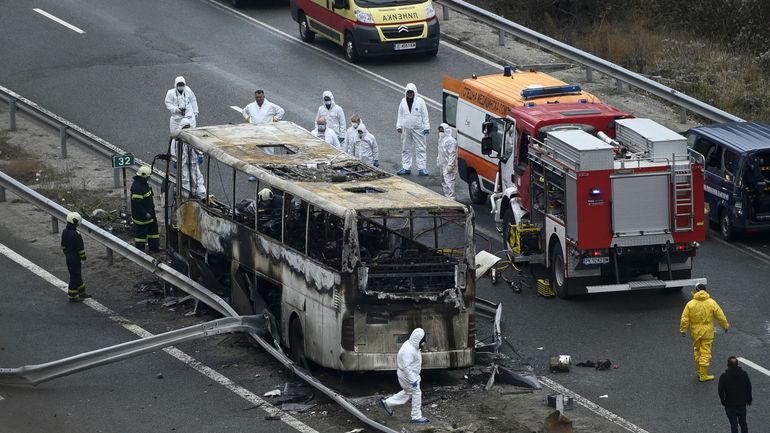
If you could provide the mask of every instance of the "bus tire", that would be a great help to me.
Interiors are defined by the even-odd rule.
[[[300,11],[298,17],[299,35],[303,42],[312,43],[315,39],[316,33],[310,30],[306,15]]]
[[[309,370],[304,348],[304,336],[300,320],[296,317],[291,320],[289,332],[290,354],[290,359],[298,365],[308,370]]]
[[[488,194],[484,192],[481,188],[481,182],[479,177],[475,171],[468,171],[468,177],[469,181],[468,182],[469,195],[471,200],[474,204],[483,204],[486,202]]]
[[[560,244],[557,242],[552,245],[552,247],[550,263],[551,285],[554,290],[561,299],[568,299],[570,296],[567,289],[564,258],[561,249]]]
[[[351,32],[346,32],[343,46],[346,59],[352,63],[356,63],[359,59],[357,48],[354,37]]]

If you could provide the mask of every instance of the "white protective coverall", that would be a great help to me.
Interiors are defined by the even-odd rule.
[[[171,145],[170,153],[176,161],[182,165],[182,187],[189,189],[191,196],[201,199],[205,199],[207,195],[206,187],[204,178],[198,163],[198,155],[195,150],[185,143],[182,146],[183,158],[177,158],[177,144],[176,142]],[[181,128],[190,127],[188,118],[181,121]],[[192,176],[192,183],[189,181]]]
[[[256,101],[252,102],[243,108],[242,114],[244,118],[253,124],[259,124],[279,121],[283,118],[285,111],[283,108],[269,101],[265,98],[261,106],[258,105]]]
[[[410,90],[414,92],[414,97],[410,111],[406,96],[401,101],[399,107],[396,128],[401,130],[402,156],[402,168],[410,170],[412,166],[412,148],[414,148],[415,157],[418,169],[426,169],[426,131],[430,131],[429,117],[426,105],[423,99],[418,95],[416,86],[412,83],[406,84],[406,91]]]
[[[355,156],[365,164],[374,165],[375,160],[379,166],[379,151],[377,142],[373,134],[369,133],[365,125],[361,123],[357,130],[364,134],[357,133],[356,142],[356,151]]]
[[[311,134],[324,140],[329,144],[334,146],[339,149],[344,151],[345,150],[339,141],[336,133],[327,126],[327,127],[323,133],[319,133],[318,129],[317,127],[311,131]]]
[[[337,134],[339,141],[343,142],[345,141],[346,123],[346,119],[343,108],[336,104],[332,92],[327,90],[322,93],[322,104],[319,108],[315,119],[316,123],[321,116],[326,117],[327,127],[333,130]],[[324,98],[329,97],[331,101],[329,108],[326,107]]]
[[[342,143],[345,151],[349,154],[357,157],[357,150],[358,130],[358,126],[364,125],[362,121],[357,124],[353,124],[347,129],[345,142]]]
[[[165,106],[171,112],[170,121],[170,132],[173,133],[182,127],[180,123],[184,117],[190,121],[190,127],[196,127],[196,121],[199,111],[196,97],[192,89],[187,85],[183,76],[177,76],[174,82],[174,87],[168,90],[165,99]],[[185,84],[183,91],[180,93],[176,86],[180,83]],[[184,116],[181,113],[184,108]]]
[[[440,125],[444,132],[439,134],[437,157],[437,165],[442,177],[442,183],[443,193],[448,199],[456,200],[455,187],[457,172],[457,142],[452,135],[452,129],[447,123],[443,123]]]
[[[421,402],[420,376],[422,361],[419,344],[425,335],[423,328],[416,328],[411,334],[409,340],[403,343],[397,355],[397,377],[402,390],[384,401],[390,407],[404,404],[411,398],[412,402],[411,415],[411,420],[422,419]]]

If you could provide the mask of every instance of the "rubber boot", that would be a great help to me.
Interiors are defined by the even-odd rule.
[[[715,379],[715,376],[711,375],[708,374],[708,367],[706,366],[699,366],[699,380],[700,382],[704,382],[711,381]]]

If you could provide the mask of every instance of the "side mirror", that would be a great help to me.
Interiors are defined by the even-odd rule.
[[[493,144],[493,140],[491,136],[486,136],[481,139],[481,148],[482,154],[486,155],[488,156],[492,154],[493,150],[495,150]]]
[[[347,9],[348,7],[348,0],[333,0],[333,8],[336,9]]]
[[[487,121],[483,123],[482,124],[482,134],[486,136],[488,136],[492,135],[495,131],[495,124],[492,122]]]

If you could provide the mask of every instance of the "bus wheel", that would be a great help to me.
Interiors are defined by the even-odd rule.
[[[552,287],[560,298],[565,299],[569,298],[569,294],[567,293],[567,289],[565,273],[565,267],[563,255],[559,244],[558,243],[553,246],[553,250],[551,254],[550,268],[551,272],[551,285]]]
[[[469,195],[472,202],[476,204],[484,204],[487,199],[487,195],[481,188],[480,180],[476,172],[469,172],[469,183],[468,181]]]
[[[354,38],[352,34],[348,32],[345,36],[344,46],[345,56],[348,61],[352,63],[356,63],[359,58],[358,52],[357,54],[357,49]]]
[[[290,341],[290,358],[297,364],[307,370],[309,370],[305,355],[304,344],[304,337],[300,320],[296,318],[291,321],[289,337]]]
[[[734,240],[735,236],[734,230],[729,212],[723,209],[720,214],[720,228],[721,234],[724,240],[729,241]]]
[[[315,32],[309,29],[307,18],[304,13],[300,12],[298,17],[299,25],[299,32],[301,39],[305,42],[310,43],[315,40]]]

